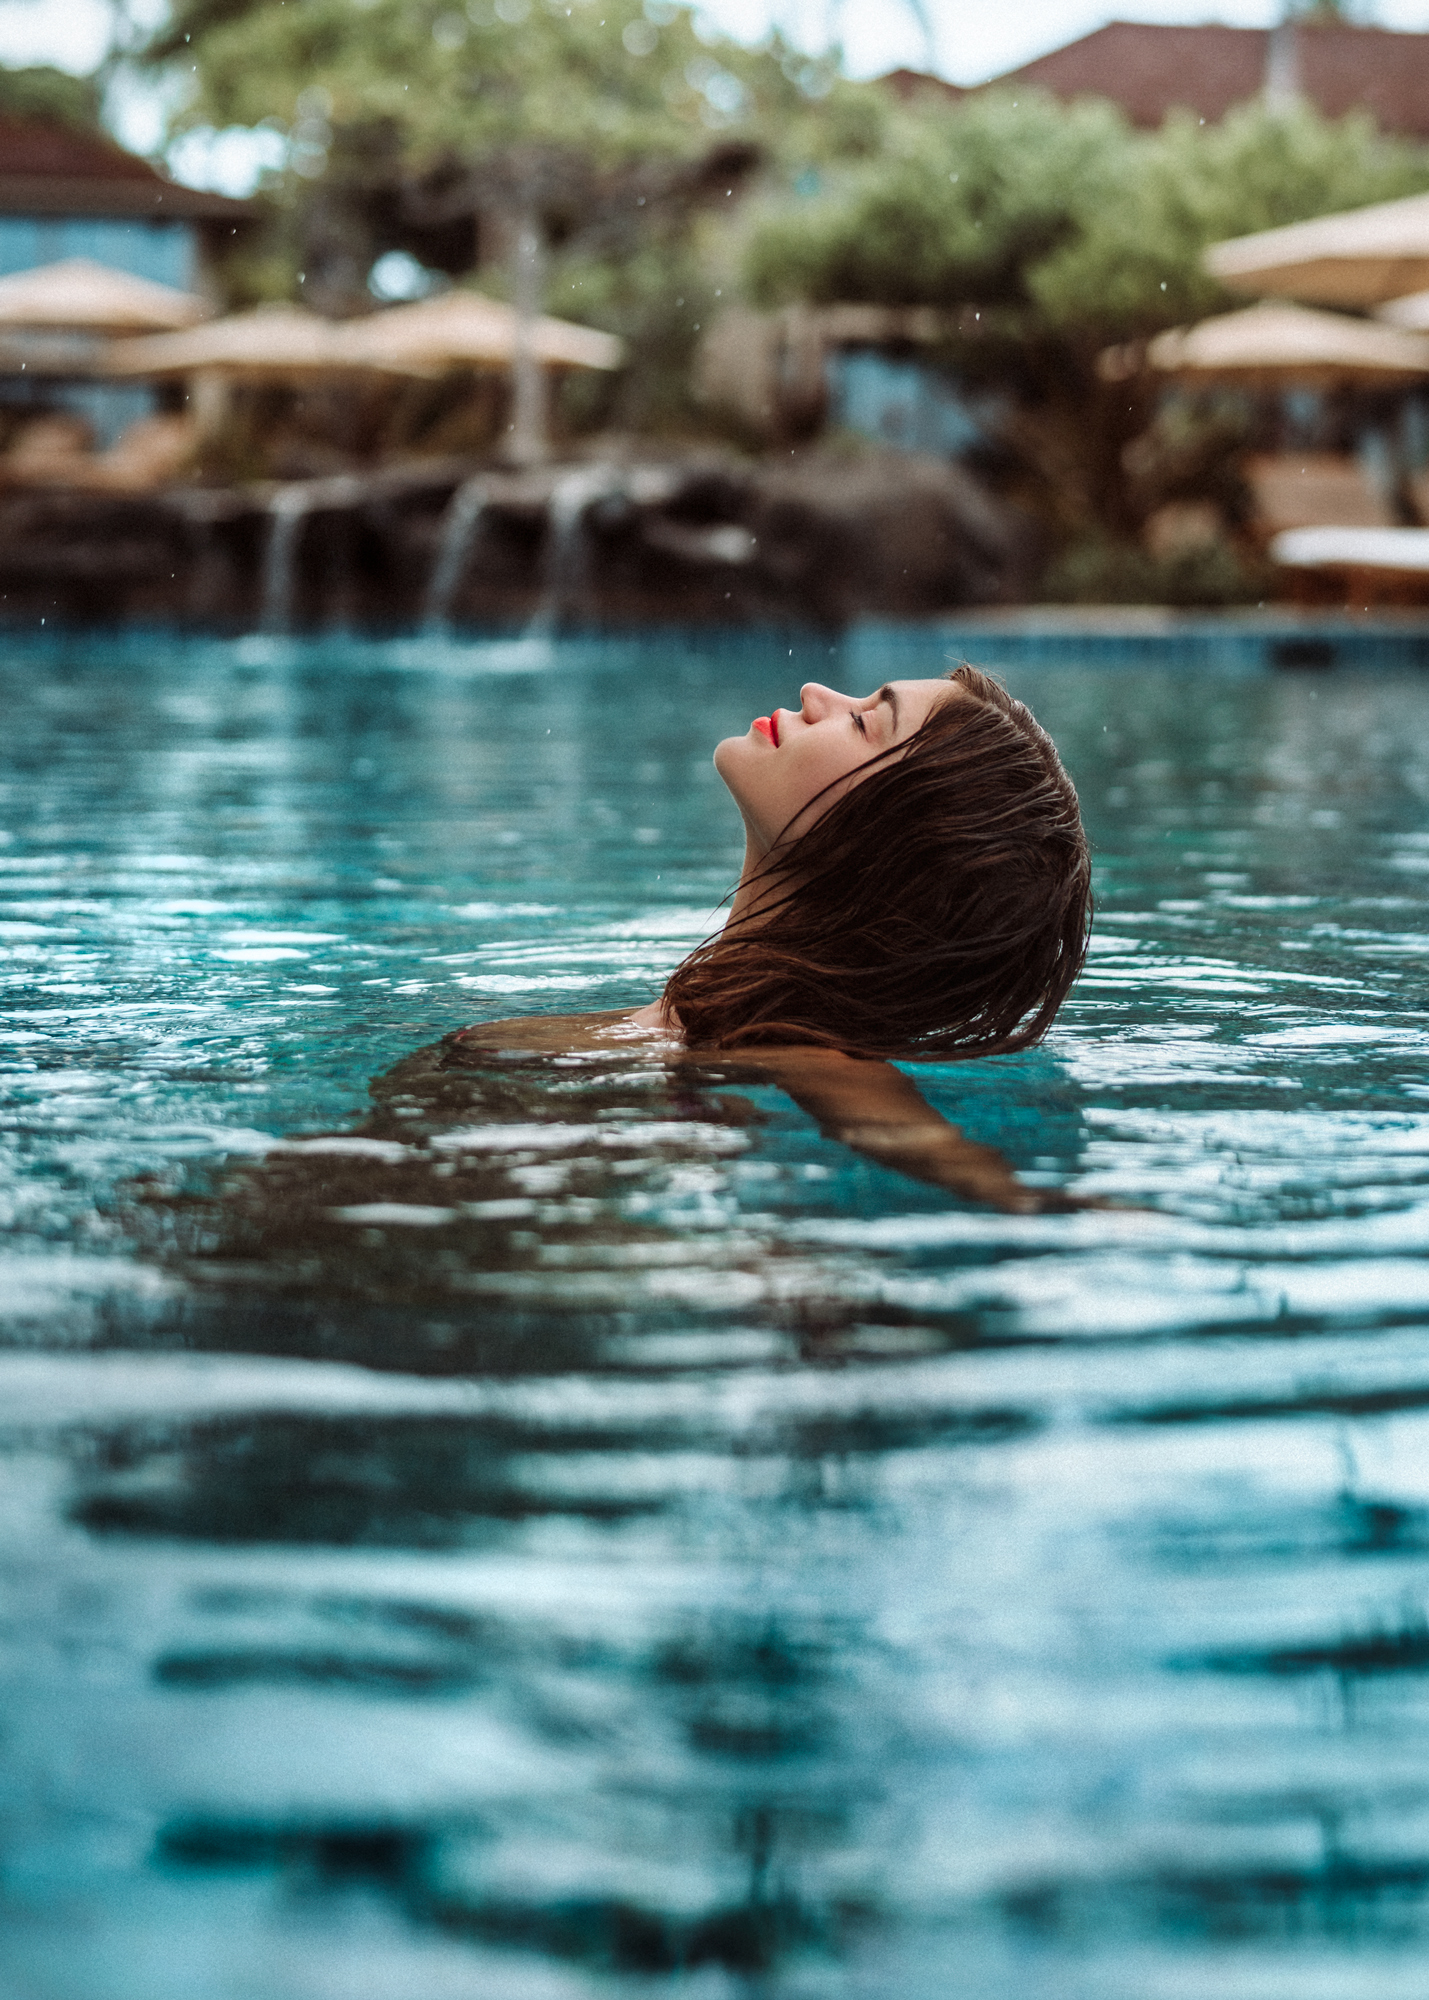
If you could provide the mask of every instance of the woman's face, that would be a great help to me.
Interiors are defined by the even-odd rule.
[[[820,793],[820,813],[856,783],[864,767],[889,750],[909,742],[933,708],[946,700],[964,698],[958,685],[943,679],[891,681],[868,697],[851,697],[812,682],[801,689],[799,709],[776,709],[771,716],[756,718],[746,735],[727,738],[717,745],[713,763],[738,805],[753,845],[765,853],[785,831],[802,832],[805,828],[792,824]]]

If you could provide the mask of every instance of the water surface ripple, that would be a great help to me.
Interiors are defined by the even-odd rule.
[[[1429,682],[1398,673],[1189,672],[1145,658],[1103,670],[1019,661],[1009,675],[1064,746],[1098,852],[1099,921],[1089,969],[1049,1043],[1029,1056],[920,1072],[932,1101],[1034,1183],[1111,1197],[1125,1207],[1007,1217],[913,1183],[841,1148],[760,1077],[617,1058],[444,1060],[439,1038],[466,1021],[639,1002],[707,927],[740,857],[708,748],[811,678],[857,687],[946,664],[938,638],[860,632],[839,645],[728,637],[514,643],[60,638],[6,648],[0,866],[0,1987],[11,2000],[542,2000],[663,1993],[911,2000],[1418,2000],[1429,1933]]]

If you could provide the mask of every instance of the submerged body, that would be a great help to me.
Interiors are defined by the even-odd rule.
[[[447,1038],[439,1058],[459,1065],[464,1058],[547,1059],[623,1054],[678,1070],[707,1072],[714,1066],[734,1080],[761,1081],[778,1087],[817,1122],[822,1132],[885,1166],[963,1197],[1011,1212],[1043,1212],[1085,1205],[1057,1192],[1031,1188],[1017,1178],[1000,1151],[971,1140],[930,1105],[906,1075],[890,1062],[858,1058],[820,1046],[742,1046],[735,1050],[691,1050],[666,1021],[646,1018],[659,1010],[658,1004],[633,1014],[622,1010],[585,1014],[512,1017],[469,1027]]]

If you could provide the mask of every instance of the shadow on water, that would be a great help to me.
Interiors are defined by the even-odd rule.
[[[898,1354],[897,1328],[916,1328],[908,1353],[990,1337],[965,1311],[904,1306],[868,1283],[867,1258],[839,1252],[837,1221],[858,1216],[870,1182],[889,1182],[932,1214],[966,1205],[853,1155],[835,1140],[821,1139],[759,1068],[733,1060],[671,1063],[631,1050],[563,1055],[483,1051],[449,1038],[413,1053],[371,1084],[369,1115],[346,1130],[270,1143],[261,1160],[136,1177],[117,1190],[114,1217],[141,1254],[181,1276],[187,1288],[175,1312],[186,1345],[204,1345],[206,1325],[220,1345],[258,1352],[316,1352],[404,1370],[561,1373],[577,1365],[620,1371],[622,1355],[643,1373],[696,1362],[731,1311],[744,1331],[783,1336],[783,1359],[833,1359],[854,1328],[887,1329],[886,1352]],[[1073,1168],[1081,1137],[1075,1093],[1039,1053],[989,1079],[945,1069],[918,1080],[939,1107],[1015,1153]],[[835,1238],[810,1241],[800,1227],[825,1217]],[[740,1199],[739,1174],[756,1176],[758,1208]],[[971,1265],[998,1254],[969,1241],[961,1253]],[[741,1359],[737,1333],[725,1358]]]
[[[624,1055],[553,1057],[519,1053],[482,1061],[448,1041],[419,1051],[371,1085],[371,1114],[350,1130],[291,1140],[269,1149],[261,1163],[230,1168],[207,1194],[162,1184],[132,1186],[129,1226],[198,1281],[421,1307],[452,1298],[518,1304],[530,1276],[545,1273],[533,1302],[542,1314],[618,1302],[642,1267],[706,1268],[676,1197],[668,1224],[661,1221],[662,1198],[680,1177],[745,1150],[745,1133],[762,1115],[749,1100],[718,1090],[721,1079]]]
[[[597,1743],[592,1720],[551,1696],[552,1671],[625,1681],[652,1738],[667,1737],[706,1767],[703,1796],[674,1799],[653,1784],[638,1754],[599,1809],[614,1847],[598,1861],[587,1851],[591,1801],[510,1800],[482,1815],[401,1823],[262,1823],[192,1818],[173,1821],[159,1833],[156,1859],[171,1871],[265,1872],[312,1893],[363,1880],[394,1899],[407,1919],[611,1970],[652,1973],[714,1965],[748,1973],[794,1957],[837,1955],[850,1934],[876,1920],[876,1909],[835,1888],[811,1899],[797,1884],[856,1838],[860,1806],[818,1773],[838,1730],[838,1646],[848,1635],[832,1625],[808,1632],[790,1620],[749,1627],[734,1619],[680,1630],[643,1659],[544,1647],[530,1635],[479,1626],[424,1635],[469,1660],[465,1679],[425,1690],[447,1695],[480,1685],[519,1688],[527,1727],[565,1752]],[[586,1890],[540,1895],[537,1878],[581,1855]],[[391,1628],[390,1607],[312,1606],[341,1622]],[[539,1843],[548,1852],[547,1868],[531,1867]],[[411,1696],[409,1677],[390,1689]]]
[[[838,1627],[804,1631],[791,1621],[746,1627],[733,1620],[681,1630],[643,1658],[562,1644],[480,1621],[449,1620],[439,1629],[423,1608],[406,1624],[390,1605],[343,1602],[305,1606],[308,1617],[376,1640],[381,1650],[362,1685],[366,1693],[444,1697],[505,1686],[533,1737],[562,1751],[596,1749],[600,1729],[575,1699],[563,1707],[553,1684],[624,1682],[652,1738],[667,1737],[708,1766],[703,1796],[676,1800],[662,1792],[637,1754],[605,1800],[507,1799],[479,1814],[401,1822],[261,1822],[191,1817],[172,1821],[159,1832],[155,1859],[167,1870],[189,1873],[266,1873],[309,1895],[365,1882],[394,1899],[407,1920],[613,1970],[650,1973],[715,1964],[736,1971],[766,1970],[791,1956],[827,1955],[875,1912],[836,1892],[810,1902],[794,1885],[815,1857],[837,1853],[853,1835],[858,1804],[808,1777],[837,1729]],[[233,1685],[227,1663],[166,1661],[157,1668],[172,1686]],[[393,1650],[425,1643],[444,1663],[419,1682],[408,1660],[394,1673]],[[577,1857],[590,1885],[541,1896],[539,1875],[572,1870]],[[588,1849],[593,1805],[614,1845],[598,1860]],[[272,1674],[279,1686],[307,1673],[286,1660]],[[547,1866],[530,1866],[544,1847]]]
[[[807,1850],[819,1815],[760,1804],[736,1809],[729,1816],[729,1872],[745,1875],[745,1893],[701,1912],[663,1908],[635,1893],[535,1901],[481,1892],[480,1879],[494,1835],[483,1828],[413,1829],[385,1824],[270,1827],[182,1822],[165,1829],[158,1848],[161,1864],[186,1871],[262,1871],[277,1876],[291,1894],[346,1890],[358,1882],[391,1896],[407,1921],[432,1925],[482,1942],[611,1972],[650,1975],[717,1967],[738,1974],[766,1973],[792,1960],[837,1957],[850,1936],[867,1929],[873,1914],[856,1903],[810,1908],[779,1884],[780,1854],[785,1842]],[[660,1830],[673,1839],[688,1838],[690,1829],[671,1825]],[[558,1842],[563,1829],[548,1826],[544,1836]]]

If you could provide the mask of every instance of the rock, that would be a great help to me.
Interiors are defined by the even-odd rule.
[[[821,451],[792,456],[789,468],[775,467],[759,478],[749,525],[759,543],[762,572],[779,589],[802,601],[818,622],[837,626],[861,615],[915,616],[956,606],[1012,601],[1030,588],[1036,546],[1030,529],[972,476],[953,463],[889,451],[848,459]]]
[[[537,613],[575,624],[714,622],[803,623],[835,628],[861,616],[921,616],[961,605],[1013,601],[1030,587],[1035,546],[1023,521],[957,465],[884,450],[851,455],[811,449],[770,463],[713,451],[641,454],[629,446],[624,454],[517,472],[448,460],[245,489],[178,487],[148,495],[56,489],[0,492],[0,616],[27,617],[32,610],[74,621],[155,618],[238,630],[261,623],[274,559],[285,565],[280,598],[300,630],[338,619],[376,627],[411,626],[429,612],[428,586],[444,550],[450,582],[442,613],[458,626],[511,626]],[[274,528],[281,515],[284,535],[275,555]]]
[[[77,492],[49,487],[0,491],[0,619],[10,622],[48,617],[51,622],[85,623],[182,616],[185,565],[189,550],[182,520],[170,508],[148,496]]]

